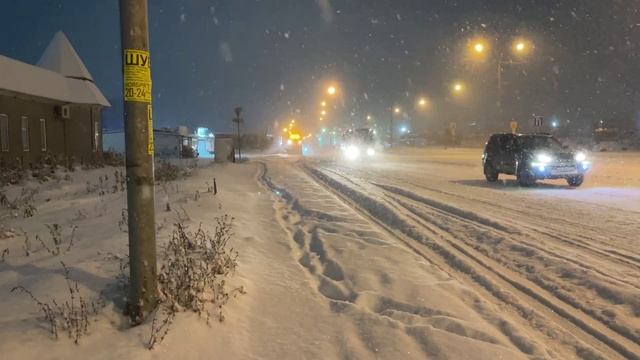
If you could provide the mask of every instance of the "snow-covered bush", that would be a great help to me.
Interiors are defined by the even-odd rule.
[[[234,272],[237,267],[238,253],[227,246],[232,234],[233,218],[226,215],[216,219],[216,228],[213,235],[203,230],[201,225],[196,231],[191,231],[181,222],[176,223],[171,237],[165,249],[163,256],[163,262],[158,277],[161,304],[153,321],[152,328],[152,333],[148,344],[150,349],[164,338],[176,313],[184,311],[192,311],[205,318],[208,323],[210,316],[210,306],[217,307],[219,322],[224,320],[222,309],[231,297],[245,292],[243,288],[227,289],[225,278]]]
[[[159,160],[154,168],[154,175],[156,181],[161,182],[173,181],[177,180],[181,173],[181,169],[177,166],[166,160]]]

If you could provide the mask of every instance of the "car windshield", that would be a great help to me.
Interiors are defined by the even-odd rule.
[[[518,140],[523,150],[534,150],[545,149],[553,151],[559,151],[563,150],[562,144],[556,139],[550,136],[523,136]]]
[[[640,37],[640,0],[0,0],[0,355],[0,359],[256,359],[267,360],[328,359],[640,359]]]

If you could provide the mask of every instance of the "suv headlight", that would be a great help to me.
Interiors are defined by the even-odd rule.
[[[537,154],[536,159],[536,161],[543,164],[547,164],[553,161],[551,156],[547,154],[541,153],[542,154]]]
[[[574,159],[578,162],[582,162],[586,161],[587,157],[585,153],[583,152],[579,152],[575,154]]]
[[[366,152],[368,156],[374,156],[375,154],[375,149],[373,148],[368,148]]]
[[[357,147],[353,145],[349,145],[351,146],[347,146],[345,150],[345,156],[350,160],[354,160],[358,158],[360,154],[360,149]]]

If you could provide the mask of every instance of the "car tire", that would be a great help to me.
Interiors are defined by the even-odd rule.
[[[530,187],[536,184],[536,180],[535,176],[531,173],[531,171],[525,167],[519,168],[521,167],[519,167],[516,175],[518,184],[522,187]]]
[[[495,182],[498,180],[499,176],[499,172],[495,167],[492,162],[487,161],[484,165],[484,173],[485,177],[488,182]]]
[[[579,187],[584,181],[584,175],[579,175],[571,177],[570,177],[566,179],[569,186],[575,187]]]

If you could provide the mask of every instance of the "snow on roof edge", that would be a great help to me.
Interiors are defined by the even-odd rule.
[[[44,98],[63,102],[79,104],[92,104],[110,107],[111,105],[94,83],[90,81],[70,78],[54,71],[29,64],[1,55],[0,56],[0,68],[3,70],[0,73],[0,88],[12,92]]]

